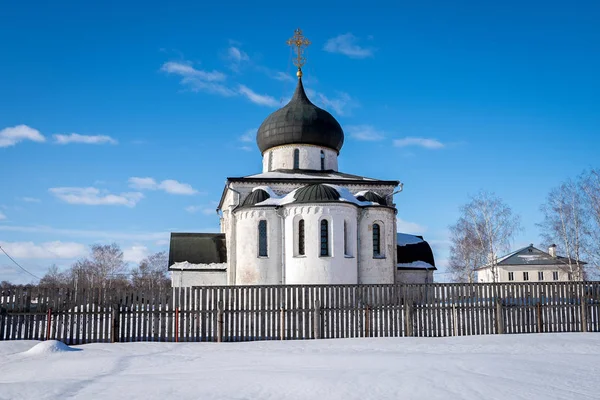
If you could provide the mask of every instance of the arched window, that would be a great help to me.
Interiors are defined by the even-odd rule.
[[[322,256],[329,256],[329,236],[328,221],[324,219],[321,222],[320,238],[321,243],[320,254]]]
[[[321,150],[320,155],[321,159],[320,157],[321,163],[321,170],[325,170],[325,156],[324,151]]]
[[[260,220],[258,226],[258,238],[259,236],[258,245],[258,257],[268,257],[267,234],[267,220]]]
[[[381,231],[380,226],[378,223],[374,223],[376,224],[373,224],[373,231],[372,229],[373,237],[373,256],[376,257],[380,257],[381,255]]]
[[[269,153],[268,166],[268,170],[269,172],[272,171],[273,154],[273,153],[271,150]]]
[[[293,169],[299,169],[299,160],[300,154],[299,149],[295,149],[294,152],[294,165]]]
[[[344,221],[344,255],[346,256],[350,256],[349,242],[349,238],[348,225],[347,221]]]
[[[305,223],[303,219],[300,219],[298,223],[298,254],[301,255],[305,255]]]

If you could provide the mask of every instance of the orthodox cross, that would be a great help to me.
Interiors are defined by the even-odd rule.
[[[304,56],[304,49],[312,43],[302,35],[302,30],[299,28],[295,30],[294,36],[287,40],[286,44],[293,47],[295,46],[296,57],[293,61],[294,65],[298,67],[297,77],[298,75],[299,79],[302,75],[301,67],[305,64],[306,60]]]

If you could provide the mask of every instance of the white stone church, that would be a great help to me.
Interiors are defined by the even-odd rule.
[[[314,105],[307,96],[303,86],[301,64],[298,69],[298,83],[290,102],[267,117],[257,131],[257,144],[263,156],[263,173],[241,177],[228,177],[217,211],[220,216],[221,233],[171,233],[169,264],[173,287],[216,285],[344,284],[424,283],[433,281],[434,259],[429,245],[420,237],[396,233],[396,207],[393,196],[402,190],[401,182],[381,180],[346,174],[338,171],[338,158],[344,142],[344,132],[337,120],[328,112]]]

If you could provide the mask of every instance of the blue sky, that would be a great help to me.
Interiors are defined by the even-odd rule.
[[[313,101],[331,112],[345,128],[346,142],[340,156],[340,171],[404,182],[404,192],[397,196],[401,231],[423,234],[434,246],[441,274],[447,255],[447,227],[456,220],[459,206],[480,189],[497,192],[522,218],[525,229],[514,246],[539,242],[539,207],[550,187],[597,164],[600,147],[600,48],[600,5],[594,1],[394,2],[352,6],[345,2],[260,3],[176,2],[45,2],[21,1],[3,5],[0,23],[0,244],[24,267],[39,276],[53,263],[65,267],[86,253],[88,244],[118,242],[132,263],[152,252],[167,249],[168,231],[218,231],[218,219],[214,211],[227,176],[243,176],[261,171],[261,157],[249,133],[292,94],[295,84],[287,40],[299,25],[313,44],[308,48],[304,83]],[[27,282],[33,280],[0,254],[0,280]]]

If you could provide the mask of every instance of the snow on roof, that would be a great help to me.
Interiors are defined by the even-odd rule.
[[[195,264],[191,263],[187,262],[177,262],[173,264],[170,268],[170,270],[227,270],[227,263],[219,263],[199,264]]]
[[[257,206],[280,206],[290,204],[295,202],[295,194],[300,188],[296,189],[284,196],[278,196],[269,186],[260,186],[253,189],[253,191],[260,189],[265,190],[271,197],[255,205]],[[360,206],[380,206],[376,203],[367,201],[360,201],[346,188],[331,184],[324,184],[336,190],[340,196],[339,201],[351,203]]]
[[[411,263],[398,263],[397,266],[398,269],[425,269],[423,270],[435,269],[435,267],[428,263],[423,261],[415,261]]]
[[[397,233],[397,244],[398,246],[402,246],[424,242],[424,240],[416,236],[408,234],[402,233]]]

